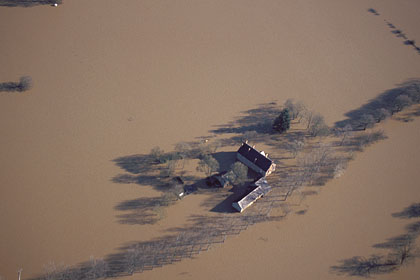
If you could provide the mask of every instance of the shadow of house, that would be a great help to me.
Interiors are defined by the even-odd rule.
[[[234,164],[236,160],[236,152],[218,152],[211,155],[216,159],[216,160],[219,164],[219,171],[221,171],[221,172],[229,170],[233,163]]]
[[[62,0],[0,0],[0,6],[11,7],[31,7],[41,5],[47,5],[62,4]]]
[[[239,200],[243,197],[250,193],[255,187],[249,186],[249,185],[245,187],[234,187],[229,191],[233,193],[220,202],[210,210],[211,212],[224,213],[237,213],[237,210],[231,206],[233,205],[231,204]]]

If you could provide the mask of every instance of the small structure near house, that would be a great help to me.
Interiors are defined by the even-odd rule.
[[[271,191],[271,186],[269,186],[267,181],[266,181],[265,177],[262,177],[254,183],[255,187],[252,191],[247,194],[237,201],[232,203],[232,205],[237,211],[242,212],[260,198],[265,195],[269,192]]]
[[[260,151],[256,150],[254,146],[249,146],[246,140],[238,150],[237,155],[237,159],[251,169],[258,173],[263,177],[264,177],[272,173],[275,169],[275,164],[269,157],[268,159],[268,154],[264,153],[264,151]]]
[[[178,177],[174,177],[170,183],[170,186],[173,192],[180,198],[181,198],[185,195],[184,186],[184,182],[181,177],[177,176]]]
[[[215,187],[224,188],[229,186],[230,185],[230,181],[229,179],[232,175],[233,177],[232,171],[227,172],[225,171],[211,176],[206,179],[206,183],[208,186]]]
[[[224,188],[230,186],[231,182],[229,178],[231,178],[233,175],[232,171],[228,171],[230,172],[225,172],[224,174],[216,175],[215,178],[218,182],[222,188]]]
[[[185,196],[193,193],[197,191],[198,190],[197,186],[193,184],[193,185],[184,186],[184,192],[183,196]]]

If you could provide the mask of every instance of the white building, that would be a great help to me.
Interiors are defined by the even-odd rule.
[[[256,187],[255,189],[236,202],[233,202],[232,205],[237,211],[241,212],[243,211],[251,205],[257,200],[266,194],[271,191],[271,187],[268,184],[264,176],[254,183]]]

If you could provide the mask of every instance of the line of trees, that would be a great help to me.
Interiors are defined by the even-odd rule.
[[[295,120],[299,123],[306,122],[306,128],[308,132],[312,137],[321,136],[326,136],[330,133],[330,129],[326,124],[324,118],[321,114],[308,110],[306,106],[301,101],[295,102],[291,99],[287,99],[283,106],[284,108],[279,115],[274,121],[272,126],[274,130],[280,133],[286,132],[290,127],[291,121]]]

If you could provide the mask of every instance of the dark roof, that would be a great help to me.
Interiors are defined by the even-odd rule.
[[[269,169],[272,164],[272,162],[270,159],[263,155],[258,151],[246,143],[243,143],[241,147],[239,148],[238,153],[263,170],[266,171]]]

